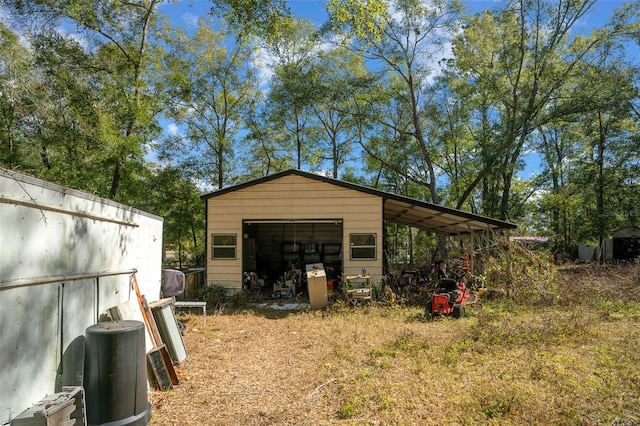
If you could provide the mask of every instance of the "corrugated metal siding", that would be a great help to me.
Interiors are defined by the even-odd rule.
[[[224,285],[229,288],[241,289],[242,269],[242,220],[276,219],[285,220],[341,219],[343,222],[344,272],[348,274],[360,273],[362,266],[366,267],[371,275],[379,277],[382,272],[382,216],[383,212],[382,201],[380,197],[295,175],[289,175],[275,180],[261,183],[214,197],[208,199],[208,212],[207,223],[209,239],[207,271],[207,283]],[[377,237],[377,259],[373,261],[350,261],[347,250],[350,233],[375,233]],[[236,261],[211,259],[211,243],[210,238],[212,233],[236,233],[238,237],[238,252]]]

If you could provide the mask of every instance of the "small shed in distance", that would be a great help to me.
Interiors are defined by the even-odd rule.
[[[305,265],[322,262],[328,275],[358,275],[364,270],[376,281],[383,275],[384,255],[384,222],[389,221],[448,235],[516,228],[515,224],[481,216],[364,186],[294,169],[281,172],[209,193],[202,196],[206,204],[207,257],[206,268],[206,283],[210,285],[222,285],[230,291],[239,291],[242,287],[243,272],[252,272],[268,281],[275,281],[291,270],[305,270]]]
[[[636,227],[626,227],[614,231],[612,236],[613,242],[613,258],[618,261],[623,260],[629,261],[640,258],[640,228]]]

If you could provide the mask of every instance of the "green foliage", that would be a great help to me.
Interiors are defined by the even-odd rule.
[[[29,65],[33,58],[31,52],[20,43],[18,35],[4,25],[0,23],[0,73],[0,114],[3,124],[0,128],[0,165],[11,168],[18,168],[30,170],[38,164],[37,154],[38,147],[30,142],[31,132],[26,131],[28,117],[34,109],[36,99],[31,93],[37,88],[35,71]]]
[[[263,37],[281,33],[280,24],[291,15],[286,0],[213,0],[212,12],[220,16],[225,18],[238,33],[246,37],[251,36],[258,36]]]
[[[204,265],[205,249],[204,245],[205,235],[204,203],[200,200],[199,193],[195,185],[189,180],[185,178],[179,169],[171,167],[157,169],[140,179],[140,183],[144,190],[144,196],[132,202],[134,206],[164,218],[163,237],[165,249],[173,251],[175,256],[171,264],[165,264],[166,267],[181,269],[192,267],[200,267]]]
[[[330,16],[329,23],[331,27],[334,31],[343,31],[358,38],[366,40],[372,39],[376,42],[380,42],[384,35],[384,31],[389,17],[389,11],[385,2],[377,0],[331,0],[327,5],[327,10]]]
[[[558,302],[556,284],[557,270],[553,257],[549,251],[543,248],[534,250],[515,242],[502,241],[500,246],[504,249],[484,258],[482,266],[483,270],[478,279],[478,283],[490,290],[494,294],[504,293],[518,303],[538,303],[542,305],[551,305]]]
[[[223,305],[226,300],[226,287],[219,285],[210,285],[210,284],[198,289],[197,296],[198,300],[201,300],[207,302],[207,306],[211,309],[217,310]]]
[[[237,310],[245,310],[250,308],[252,301],[249,296],[246,292],[241,291],[235,293],[231,296],[230,303],[233,308]]]
[[[520,223],[522,232],[553,236],[554,252],[572,253],[580,240],[601,243],[615,228],[639,225],[637,84],[638,72],[627,44],[637,32],[638,4],[630,2],[614,12],[611,22],[587,33],[576,30],[592,9],[595,1],[510,1],[473,16],[464,15],[459,2],[439,0],[428,4],[416,1],[338,0],[327,2],[328,22],[319,29],[312,21],[293,19],[284,1],[216,0],[212,10],[226,20],[201,20],[196,31],[174,29],[161,12],[158,1],[94,2],[87,0],[3,0],[2,5],[12,26],[0,25],[0,165],[157,213],[165,218],[165,244],[179,252],[177,266],[204,263],[204,212],[197,193],[205,188],[222,187],[294,166],[312,169],[398,193]],[[482,277],[488,285],[513,291],[517,297],[545,300],[550,272],[533,279],[540,266],[516,260],[507,272],[504,259],[498,259]],[[405,240],[392,246],[391,254],[410,253],[412,263],[429,262],[440,242],[424,232],[397,231]],[[257,78],[257,45],[274,72],[267,91],[259,90]],[[543,158],[542,170],[534,176],[519,177],[531,151]],[[177,133],[161,135],[160,116],[180,126]],[[454,46],[450,56],[442,57],[448,43]],[[73,28],[73,37],[58,29]]]
[[[314,104],[322,98],[320,78],[325,69],[318,65],[316,58],[320,49],[320,42],[315,25],[309,20],[303,19],[297,20],[291,19],[286,21],[288,31],[279,33],[266,39],[266,50],[274,62],[274,75],[271,82],[271,88],[266,99],[264,118],[270,126],[274,127],[279,134],[275,148],[292,153],[293,161],[288,167],[303,168],[303,164],[314,168],[317,158],[317,152],[314,148],[317,144],[320,133],[319,128],[312,115]]]
[[[236,154],[240,149],[237,136],[244,125],[244,117],[257,92],[257,82],[250,64],[252,48],[240,39],[233,40],[233,36],[225,28],[215,29],[214,20],[199,20],[197,29],[193,34],[180,30],[171,30],[164,34],[167,50],[161,70],[167,77],[161,88],[170,100],[168,116],[184,127],[184,134],[168,135],[160,145],[160,158],[182,167],[185,176],[221,189],[231,183],[235,172]]]
[[[340,407],[336,414],[338,418],[343,419],[348,419],[352,417],[356,414],[356,411],[354,407],[351,403],[347,402]]]
[[[508,413],[510,409],[511,403],[508,399],[501,399],[497,401],[493,401],[489,402],[487,406],[483,410],[484,414],[486,415],[487,419],[493,419],[502,417]]]
[[[375,80],[372,74],[366,70],[364,58],[342,48],[338,48],[319,53],[317,64],[319,76],[318,81],[318,91],[319,95],[312,105],[311,113],[313,118],[317,123],[318,140],[315,163],[322,165],[327,161],[332,167],[332,177],[338,178],[344,167],[352,160],[358,139],[360,127],[354,104],[366,96]]]
[[[25,142],[39,147],[29,155],[39,156],[40,164],[26,158],[34,167],[30,171],[43,178],[123,202],[139,197],[134,184],[137,180],[137,172],[143,164],[143,145],[155,137],[159,129],[154,122],[158,101],[148,89],[146,78],[147,55],[152,55],[154,50],[146,36],[154,22],[156,2],[129,4],[114,8],[103,2],[62,2],[45,0],[33,2],[6,2],[7,6],[24,18],[21,29],[32,47],[35,56],[34,75],[38,75],[41,83],[36,86],[38,90],[30,92],[32,109],[29,118],[22,126],[30,134]],[[83,37],[69,38],[55,30],[55,24],[76,24],[88,46],[82,46],[78,41]],[[26,30],[30,22],[40,22],[47,25],[32,26],[39,30],[31,33]]]

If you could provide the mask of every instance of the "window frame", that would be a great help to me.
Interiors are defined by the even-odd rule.
[[[211,233],[211,260],[237,260],[237,252],[238,244],[237,233]],[[216,239],[221,237],[233,237],[233,244],[216,244]],[[233,256],[216,256],[216,250],[233,250]]]
[[[377,260],[377,233],[374,232],[370,233],[349,233],[349,248],[350,260]],[[372,237],[373,239],[373,244],[360,244],[356,245],[353,241],[354,237],[363,237],[361,236]],[[354,250],[374,250],[371,257],[354,256]]]

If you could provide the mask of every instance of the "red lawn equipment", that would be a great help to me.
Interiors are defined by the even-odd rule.
[[[442,260],[437,262],[432,265],[432,270],[438,277],[438,286],[431,294],[430,299],[426,302],[425,313],[428,317],[447,316],[451,316],[455,318],[460,318],[464,316],[465,306],[477,303],[477,296],[469,291],[464,280],[465,276],[469,272],[468,255],[466,255],[461,265],[455,265],[447,272],[446,263]],[[453,278],[448,278],[450,273]]]

